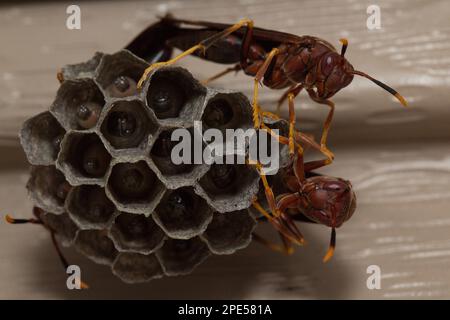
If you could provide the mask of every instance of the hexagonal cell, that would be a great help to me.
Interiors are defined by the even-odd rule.
[[[67,80],[62,83],[57,93],[55,100],[50,108],[50,112],[57,118],[66,130],[72,129],[75,130],[83,130],[92,128],[96,125],[105,102],[103,95],[92,79],[77,79],[75,80]]]
[[[107,190],[107,195],[115,203],[119,210],[134,213],[144,213],[147,217],[151,213],[165,192],[164,186],[153,171],[149,167],[146,161],[134,159],[137,162],[123,162],[115,163],[108,175]]]
[[[253,166],[244,164],[220,164],[214,163],[206,174],[200,179],[196,189],[197,193],[205,197],[210,205],[219,212],[229,212],[248,208],[251,204],[253,197],[257,194],[259,187],[259,174]]]
[[[53,165],[60,150],[60,144],[66,132],[50,112],[47,111],[39,114],[25,121],[22,127],[19,135],[21,143],[27,157],[29,163],[35,165]]]
[[[239,128],[244,129],[253,128],[253,123],[252,116],[253,110],[246,96],[238,92],[215,92],[208,100],[204,109],[202,117],[203,130],[213,128],[218,129],[223,132],[227,129],[237,129]]]
[[[122,50],[112,55],[104,55],[99,66],[97,71],[96,80],[104,90],[108,96],[120,98],[135,95],[137,94],[137,83],[144,72],[148,65],[145,61],[132,54],[132,53],[126,50]]]
[[[57,238],[63,246],[68,247],[72,245],[73,243],[78,229],[74,222],[72,221],[67,213],[60,214],[56,215],[51,213],[44,212],[46,213],[41,214],[40,217],[44,224],[49,228],[54,231]]]
[[[67,203],[67,209],[72,220],[74,220],[81,229],[96,228],[106,228],[110,223],[115,215],[115,206],[107,197],[103,188],[97,185],[84,185],[75,187],[69,192]]]
[[[126,213],[124,212],[119,215],[116,218],[110,229],[110,237],[119,251],[124,251],[135,252],[143,254],[149,254],[162,246],[165,235],[161,229],[154,221],[152,217],[146,217],[142,214]]]
[[[30,176],[26,186],[29,194],[33,201],[37,206],[45,211],[51,212],[57,214],[63,213],[65,200],[69,191],[71,188],[70,184],[65,179],[64,175],[53,166],[32,166]]]
[[[57,160],[57,167],[66,174],[67,179],[74,185],[78,185],[83,183],[90,184],[103,184],[105,175],[108,169],[111,160],[111,156],[105,148],[99,137],[94,133],[89,133],[74,131],[70,131],[65,137],[62,143],[61,151]]]
[[[206,93],[206,89],[184,68],[176,67],[163,67],[154,71],[149,80],[145,85],[145,89],[147,93],[146,100],[148,107],[152,109],[158,119],[163,123],[168,122],[164,119],[177,119],[181,122],[192,122],[195,116],[200,114],[204,101]]]
[[[201,237],[206,241],[210,250],[216,254],[231,254],[240,249],[247,247],[251,240],[251,235],[256,225],[256,221],[252,218],[247,210],[242,210],[238,211],[225,213],[215,213],[212,221],[205,232]]]
[[[74,64],[65,65],[61,70],[61,72],[64,81],[69,80],[79,79],[86,78],[93,78],[95,70],[99,64],[103,54],[97,51],[92,58],[85,62]]]
[[[112,272],[123,281],[127,283],[140,283],[149,281],[153,279],[160,278],[164,275],[163,271],[159,262],[155,255],[146,255],[135,253],[129,253],[125,252],[118,255],[112,267]]]
[[[114,246],[113,242],[111,240],[107,235],[107,230],[78,230],[75,240],[75,248],[81,253],[96,263],[101,264],[107,265],[111,265],[116,257],[118,253]]]
[[[154,219],[171,238],[182,239],[188,239],[203,233],[212,218],[212,210],[208,205],[205,200],[195,194],[192,188],[188,187],[184,187],[175,190],[171,190],[166,193],[160,203],[155,210],[154,215]]]
[[[154,136],[158,129],[158,125],[153,117],[139,100],[122,100],[115,102],[108,107],[105,117],[101,119],[101,125],[100,129],[103,135],[113,149],[126,149],[127,154],[133,151],[130,148],[141,150],[146,148],[150,139]]]
[[[150,156],[153,162],[159,171],[161,178],[169,189],[173,189],[184,186],[192,185],[201,176],[207,171],[208,166],[202,163],[196,164],[195,154],[202,155],[204,144],[201,135],[195,135],[193,128],[186,129],[181,128],[177,129],[168,129],[161,131],[151,149]],[[178,141],[172,141],[172,134],[174,130],[184,130],[182,138]],[[176,146],[175,153],[183,162],[179,164],[175,164],[172,158],[172,151]],[[196,150],[198,145],[200,150]],[[181,148],[182,144],[186,147]]]
[[[158,250],[156,254],[166,275],[172,276],[189,274],[211,254],[206,244],[200,239],[197,237],[187,240],[168,239],[162,248]]]

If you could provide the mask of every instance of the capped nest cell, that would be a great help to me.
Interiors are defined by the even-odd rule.
[[[226,129],[252,129],[252,107],[242,93],[206,88],[186,70],[179,67],[162,67],[151,73],[140,90],[136,84],[149,64],[125,50],[112,54],[96,53],[94,57],[86,62],[63,67],[57,78],[63,81],[49,110],[32,117],[24,123],[20,133],[20,139],[28,160],[32,166],[27,188],[35,205],[44,211],[41,218],[47,227],[55,232],[57,239],[67,246],[73,245],[78,251],[96,263],[109,266],[114,274],[125,282],[136,283],[162,277],[189,274],[211,254],[229,254],[248,246],[255,222],[247,209],[258,190],[259,176],[252,166],[244,164],[205,163],[202,157],[207,143],[202,134],[206,129],[215,129],[223,133]],[[190,140],[190,146],[178,154],[184,161],[174,160],[175,151],[180,151],[182,137]]]

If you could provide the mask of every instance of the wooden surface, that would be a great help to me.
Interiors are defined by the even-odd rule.
[[[95,265],[71,250],[66,250],[69,259],[82,267],[83,277],[92,287],[89,291],[75,292],[65,289],[65,278],[46,232],[35,226],[10,226],[0,222],[0,298],[287,298],[291,299],[306,298],[450,298],[450,208],[450,105],[450,41],[449,7],[447,1],[414,0],[376,1],[381,6],[382,30],[370,31],[366,28],[366,7],[374,1],[289,0],[283,1],[256,0],[199,1],[152,1],[81,2],[82,30],[70,31],[65,28],[66,2],[0,6],[0,38],[3,42],[0,58],[0,212],[26,217],[30,214],[31,204],[26,195],[27,167],[17,139],[17,133],[23,120],[47,108],[51,103],[58,86],[54,75],[61,65],[87,60],[95,51],[112,52],[118,50],[157,15],[169,10],[179,17],[233,22],[244,16],[254,18],[256,25],[301,34],[310,34],[322,37],[337,45],[339,37],[346,36],[350,42],[347,56],[354,66],[385,81],[403,93],[411,103],[409,110],[403,109],[387,94],[364,79],[357,79],[334,99],[338,106],[331,134],[336,161],[322,172],[351,179],[357,192],[358,208],[353,218],[338,231],[338,251],[331,263],[322,264],[321,259],[328,242],[329,230],[321,226],[300,225],[309,244],[289,257],[280,256],[256,244],[234,255],[210,258],[190,276],[164,279],[141,285],[124,285],[105,268]],[[315,105],[302,95],[296,100],[299,129],[316,133],[326,114],[326,108]],[[190,58],[182,62],[201,80],[218,71],[221,67]],[[214,85],[251,93],[250,78],[240,75],[223,78]],[[382,290],[368,290],[366,268],[370,265],[379,265],[382,273]],[[268,110],[278,98],[280,92],[262,89],[260,102]]]

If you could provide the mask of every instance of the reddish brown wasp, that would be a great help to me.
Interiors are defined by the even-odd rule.
[[[253,203],[253,207],[257,209],[278,231],[283,243],[281,247],[266,240],[254,233],[254,239],[275,250],[290,254],[294,251],[292,244],[303,245],[304,240],[303,236],[297,227],[295,221],[306,221],[318,223],[332,228],[329,248],[322,261],[326,262],[333,256],[336,244],[336,233],[335,229],[339,227],[352,216],[356,208],[356,198],[350,182],[342,179],[329,176],[314,174],[312,171],[328,164],[328,159],[304,162],[302,146],[311,147],[320,151],[320,147],[310,136],[295,131],[295,153],[291,155],[291,163],[279,174],[282,178],[282,189],[288,191],[275,197],[271,187],[259,164],[256,165],[260,173],[264,188],[265,196],[272,215],[267,212],[256,199]],[[289,144],[289,138],[275,135],[264,123],[263,128],[278,138],[281,144]]]
[[[332,161],[333,155],[327,147],[327,138],[334,111],[334,103],[330,100],[337,92],[351,83],[355,74],[369,79],[396,97],[403,105],[407,105],[406,101],[396,90],[360,71],[355,70],[344,56],[348,45],[347,39],[341,39],[342,48],[340,53],[327,41],[311,36],[301,36],[253,27],[253,20],[244,19],[233,25],[220,23],[175,19],[169,15],[147,28],[126,47],[135,54],[154,63],[147,69],[138,83],[139,88],[151,71],[160,66],[172,64],[188,55],[193,54],[213,62],[236,65],[207,80],[210,81],[233,71],[243,70],[245,74],[254,77],[254,87],[253,102],[255,127],[260,128],[262,114],[258,102],[258,86],[261,80],[265,86],[274,89],[289,88],[281,97],[279,105],[287,98],[291,103],[304,88],[314,102],[329,106],[330,110],[325,121],[320,143],[322,152]],[[172,56],[172,47],[185,51],[181,54],[167,61]],[[289,138],[293,147],[293,128]],[[295,119],[293,108],[289,117]]]

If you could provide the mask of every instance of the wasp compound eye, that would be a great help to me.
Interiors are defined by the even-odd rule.
[[[147,101],[150,108],[154,111],[158,119],[174,118],[178,116],[185,103],[186,99],[184,89],[180,85],[175,82],[165,78],[161,78],[156,81],[150,86],[147,97]]]
[[[124,97],[131,96],[137,93],[137,84],[135,80],[127,76],[126,76],[120,75],[122,76],[117,77],[113,82],[106,90],[112,98],[113,97],[120,98]]]

